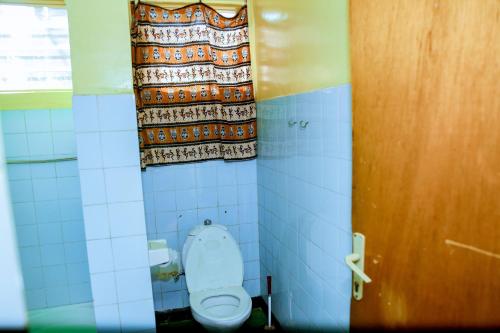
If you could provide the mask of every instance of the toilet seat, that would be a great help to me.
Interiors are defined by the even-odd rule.
[[[189,297],[191,309],[196,320],[208,323],[216,323],[218,327],[225,324],[230,326],[237,322],[244,322],[250,315],[252,304],[250,297],[243,287],[239,286],[234,286],[215,289],[204,290],[191,293]]]

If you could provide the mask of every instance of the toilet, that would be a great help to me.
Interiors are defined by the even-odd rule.
[[[192,315],[203,327],[210,331],[232,331],[238,329],[250,316],[252,305],[251,298],[242,286],[244,270],[242,257],[239,247],[225,226],[213,224],[199,226],[190,231],[183,247],[182,256]]]

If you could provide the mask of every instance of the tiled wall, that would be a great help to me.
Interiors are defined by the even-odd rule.
[[[258,104],[259,147],[258,168],[259,233],[262,282],[261,291],[265,292],[265,275],[273,275],[273,311],[282,325],[305,329],[348,330],[351,286],[351,272],[344,263],[344,257],[351,252],[351,121],[350,84],[337,87],[265,101]],[[309,121],[305,128],[300,126],[300,120]]]
[[[8,175],[19,249],[26,291],[27,308],[34,309],[92,301],[85,242],[78,170],[76,160],[67,162],[26,164],[8,164]],[[53,110],[1,111],[6,151],[7,160],[32,160],[76,155],[76,149],[72,110],[57,109]]]
[[[95,315],[98,331],[120,331],[124,332],[145,331],[154,331],[155,326],[154,309],[148,259],[146,229],[139,159],[135,104],[133,94],[124,95],[74,96],[73,103],[79,167],[85,228]]]
[[[0,242],[2,250],[0,252],[0,260],[2,264],[2,272],[7,272],[9,273],[0,275],[0,321],[3,330],[22,331],[26,325],[26,315],[25,308],[23,279],[21,273],[21,268],[19,264],[17,244],[14,223],[12,215],[7,178],[7,171],[5,165],[3,138],[0,134],[0,233]],[[2,127],[2,118],[0,115],[0,130]]]
[[[148,168],[142,174],[147,226],[148,239],[166,239],[169,247],[176,249],[181,255],[183,245],[189,231],[196,225],[202,224],[208,217],[212,222],[225,225],[239,244],[244,261],[245,276],[243,285],[251,296],[260,295],[257,208],[256,160],[249,161],[233,162],[214,161]],[[184,276],[178,282],[168,281],[153,281],[155,310],[165,310],[190,306]]]

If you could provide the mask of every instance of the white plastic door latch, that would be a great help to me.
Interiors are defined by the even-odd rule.
[[[364,273],[364,263],[365,241],[365,236],[360,233],[353,233],[353,253],[346,256],[345,261],[348,266],[353,272],[353,276],[352,280],[353,284],[353,298],[358,301],[362,299],[363,295],[363,283],[369,283],[372,281],[371,278]]]

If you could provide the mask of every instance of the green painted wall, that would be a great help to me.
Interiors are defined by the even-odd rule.
[[[132,93],[132,80],[131,57],[128,0],[65,0],[68,12],[73,82],[73,95],[96,95],[109,94]]]
[[[251,18],[250,28],[251,32],[254,78],[258,100],[293,94],[337,85],[350,82],[348,30],[348,0],[316,0],[312,2],[300,0],[249,0]],[[73,79],[73,95],[86,95],[132,93],[132,79],[129,22],[129,0],[64,0],[68,11]],[[64,107],[70,106],[69,98],[62,95],[54,95],[43,98],[36,94],[31,96],[27,95],[19,95],[6,99],[0,95],[0,109],[34,108],[38,102],[46,108],[53,105]],[[17,101],[22,103],[16,108]]]
[[[256,100],[263,100],[281,96],[289,95],[350,83],[349,38],[348,26],[349,10],[349,0],[252,0],[248,3],[254,8],[250,13],[251,35],[253,46],[252,50],[253,72],[253,78],[256,83]]]
[[[0,92],[0,111],[5,110],[23,110],[46,109],[56,109],[60,108],[65,109],[71,108],[72,104],[72,91],[24,91],[20,92]]]

